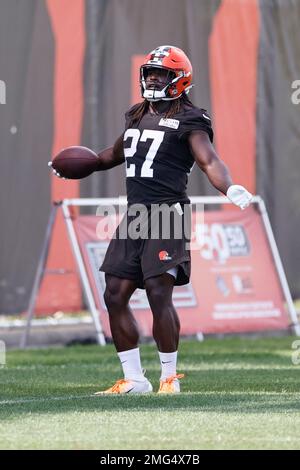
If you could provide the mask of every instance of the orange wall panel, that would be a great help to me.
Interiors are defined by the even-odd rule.
[[[51,22],[55,44],[54,95],[54,129],[52,157],[65,147],[80,144],[84,100],[83,79],[83,72],[85,45],[85,4],[83,0],[47,0],[47,7]],[[78,310],[82,307],[81,289],[75,263],[61,212],[60,210],[55,224],[47,264],[47,270],[54,270],[62,267],[70,274],[62,275],[51,274],[46,276],[42,284],[37,306],[37,311],[54,311],[58,309],[71,310]],[[52,175],[52,200],[61,200],[65,198],[79,197],[79,182],[60,180]]]
[[[234,0],[224,0],[216,14],[209,44],[211,95],[216,147],[220,156],[229,167],[234,183],[245,185],[249,191],[255,192],[256,188],[255,178],[256,140],[256,126],[257,62],[259,35],[259,9],[257,0],[238,1]]]

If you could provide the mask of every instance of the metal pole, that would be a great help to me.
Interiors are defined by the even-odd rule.
[[[123,205],[127,205],[127,200],[126,196],[119,196],[121,197],[107,198],[82,198],[64,199],[64,205],[73,206],[98,206]],[[191,196],[190,199],[192,204],[200,203],[205,204],[233,204],[227,197],[223,196]],[[258,203],[262,199],[258,196],[254,196],[252,200],[253,203]]]
[[[258,203],[264,225],[269,242],[271,250],[281,285],[287,304],[290,316],[292,321],[292,325],[294,329],[294,333],[298,336],[300,336],[300,327],[297,315],[292,298],[282,263],[277,246],[269,219],[264,201],[260,198]]]
[[[102,205],[100,206],[121,205],[125,205],[127,204],[127,200],[126,196],[121,196],[117,198],[82,198],[64,199],[64,205],[67,206],[95,206]]]
[[[70,215],[69,207],[63,201],[62,206],[63,213],[67,228],[68,233],[75,258],[77,262],[78,268],[84,291],[86,295],[89,307],[94,323],[97,335],[97,342],[101,345],[105,345],[106,343],[101,323],[99,317],[99,313],[96,307],[92,291],[89,282],[87,274],[82,257],[77,239]]]
[[[44,239],[41,253],[38,264],[33,286],[30,297],[28,309],[27,318],[25,329],[20,341],[20,348],[25,348],[27,344],[28,336],[30,331],[32,319],[34,315],[34,311],[38,292],[44,273],[47,259],[49,246],[53,227],[55,220],[58,207],[62,203],[54,203],[51,209],[46,230],[45,238]]]

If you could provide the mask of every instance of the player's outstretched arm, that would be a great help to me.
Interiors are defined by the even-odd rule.
[[[208,134],[204,131],[197,130],[190,133],[188,140],[191,152],[197,164],[206,175],[213,186],[228,197],[231,201],[233,203],[243,209],[245,209],[250,203],[253,196],[242,186],[233,184],[229,171],[226,165],[218,156],[215,151],[213,146],[210,141]]]
[[[107,170],[114,167],[119,165],[125,162],[124,152],[123,145],[123,133],[115,142],[114,146],[108,148],[101,151],[98,155],[98,160],[97,165],[95,171],[100,171]]]

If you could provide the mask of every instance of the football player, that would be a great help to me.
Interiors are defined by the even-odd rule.
[[[172,46],[160,46],[149,53],[140,69],[140,82],[143,101],[133,106],[125,115],[125,131],[112,147],[99,153],[98,171],[106,170],[125,162],[126,167],[126,178],[128,210],[109,245],[105,258],[100,270],[105,272],[106,287],[104,298],[108,311],[112,336],[125,376],[110,388],[97,394],[147,393],[152,391],[152,386],[145,376],[141,364],[139,348],[139,334],[136,322],[129,305],[130,298],[137,288],[145,288],[153,316],[153,336],[157,345],[161,368],[160,382],[158,393],[175,393],[180,391],[179,379],[184,376],[176,370],[180,323],[172,301],[173,286],[189,283],[191,265],[190,254],[187,243],[189,236],[175,237],[173,225],[170,237],[163,237],[160,231],[157,238],[145,237],[120,237],[120,233],[136,219],[137,213],[131,210],[137,204],[146,207],[144,217],[146,235],[150,233],[153,223],[153,214],[162,203],[176,208],[171,224],[180,224],[184,216],[185,207],[190,207],[186,189],[188,176],[195,162],[206,175],[212,185],[243,210],[250,204],[252,196],[244,187],[233,183],[227,167],[217,155],[213,146],[213,133],[210,117],[206,110],[197,107],[188,99],[188,93],[192,86],[192,66],[186,54],[179,48]]]

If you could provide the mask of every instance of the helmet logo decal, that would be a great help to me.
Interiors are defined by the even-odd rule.
[[[170,46],[161,46],[157,48],[150,53],[151,57],[149,61],[146,63],[151,64],[162,65],[162,62],[165,57],[169,56],[169,53],[171,49]]]
[[[156,56],[161,56],[159,55],[165,56],[169,56],[169,55],[171,48],[170,46],[159,46],[150,53]]]

